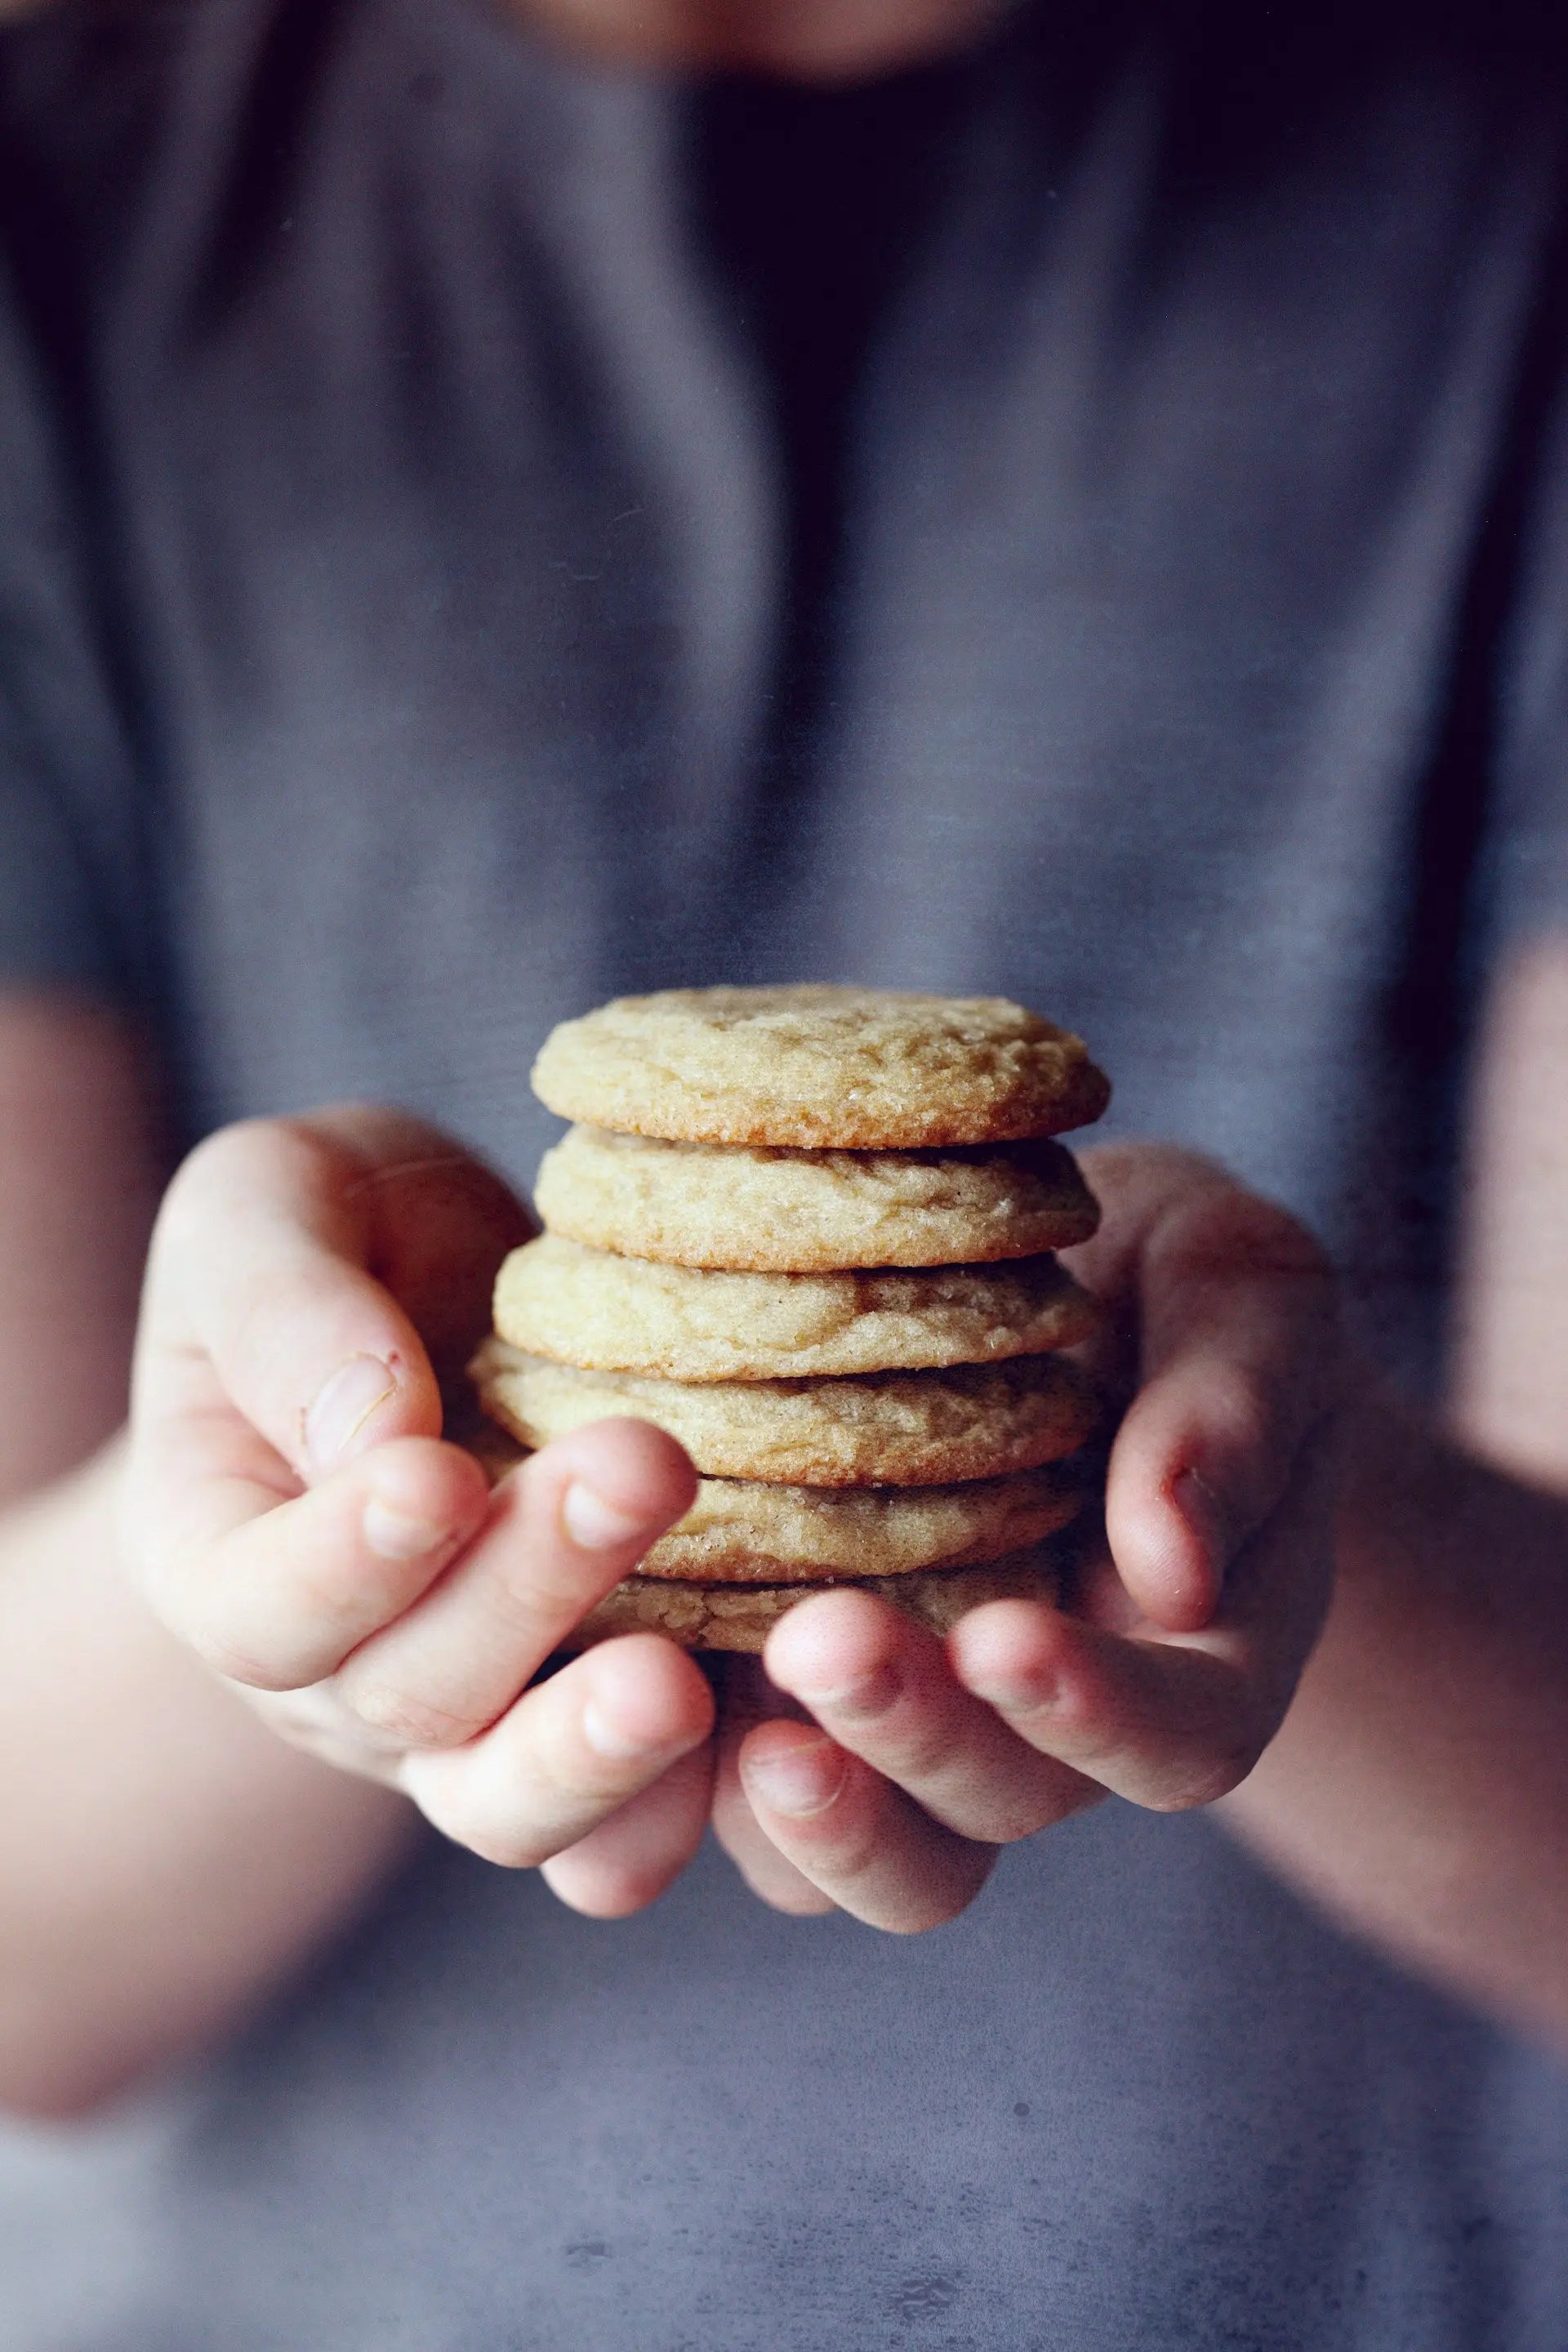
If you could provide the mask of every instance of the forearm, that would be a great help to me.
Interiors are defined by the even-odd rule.
[[[112,1527],[113,1453],[0,1520],[0,1777],[14,1794],[0,1818],[0,2105],[53,2115],[84,2107],[219,2033],[353,1912],[405,1848],[416,1821],[405,1800],[285,1746],[170,1639],[118,1572]]]
[[[1385,1405],[1356,1413],[1342,1510],[1338,1589],[1327,1628],[1281,1733],[1225,1811],[1249,1843],[1353,1927],[1460,1994],[1568,2046],[1568,1505],[1500,1476]]]

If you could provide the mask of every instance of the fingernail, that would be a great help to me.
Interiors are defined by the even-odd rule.
[[[848,1721],[867,1721],[885,1714],[901,1694],[904,1681],[895,1667],[884,1664],[852,1684],[833,1689],[813,1689],[793,1685],[794,1696],[811,1710],[829,1710]]]
[[[595,1698],[591,1697],[584,1702],[582,1718],[583,1736],[589,1747],[604,1759],[618,1761],[640,1761],[668,1752],[671,1745],[668,1740],[649,1741],[637,1739],[609,1722]]]
[[[448,1540],[450,1529],[395,1509],[373,1497],[364,1507],[362,1523],[363,1538],[370,1550],[389,1560],[407,1560],[429,1555]]]
[[[326,1472],[340,1464],[379,1406],[395,1392],[395,1381],[387,1362],[368,1354],[353,1355],[326,1380],[302,1418],[302,1437],[308,1462],[318,1473]]]
[[[645,1532],[648,1522],[615,1506],[580,1480],[568,1486],[561,1502],[561,1519],[571,1540],[582,1549],[602,1550],[623,1547]]]
[[[1173,1483],[1172,1495],[1182,1516],[1199,1543],[1206,1566],[1216,1578],[1222,1574],[1228,1556],[1229,1534],[1219,1496],[1196,1470],[1190,1467],[1182,1471]]]
[[[800,1741],[761,1757],[745,1759],[744,1782],[773,1810],[790,1817],[805,1817],[826,1810],[842,1790],[847,1769],[847,1758],[832,1741],[826,1738],[810,1742]]]

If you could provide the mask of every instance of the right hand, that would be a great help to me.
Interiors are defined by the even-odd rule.
[[[154,1231],[139,1330],[121,1522],[126,1559],[156,1615],[285,1739],[351,1771],[399,1787],[446,1835],[498,1864],[537,1866],[575,1908],[613,1916],[649,1903],[689,1861],[701,1837],[710,1799],[713,1700],[691,1657],[655,1634],[631,1634],[595,1647],[531,1689],[527,1685],[573,1628],[691,1503],[695,1475],[675,1441],[642,1422],[598,1423],[544,1447],[491,1493],[474,1458],[443,1438],[441,1388],[489,1326],[489,1286],[500,1256],[530,1231],[525,1211],[497,1178],[440,1133],[401,1113],[358,1107],[226,1128],[198,1147],[174,1179]]]

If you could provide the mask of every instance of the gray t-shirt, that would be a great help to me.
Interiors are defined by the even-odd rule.
[[[1025,10],[963,61],[837,95],[671,85],[571,64],[472,0],[71,0],[0,40],[0,970],[129,995],[165,1042],[185,1129],[349,1093],[402,1099],[446,1121],[524,1181],[551,1128],[525,1087],[545,1026],[618,988],[809,975],[1016,994],[1084,1032],[1119,1082],[1114,1128],[1191,1138],[1310,1215],[1341,1251],[1373,1341],[1417,1379],[1435,1362],[1468,1035],[1479,979],[1505,940],[1568,911],[1564,452],[1568,112],[1552,27],[1524,11]],[[356,1930],[164,2105],[77,2146],[13,2135],[0,2167],[0,2352],[807,2352],[807,2347],[1562,2352],[1568,2301],[1568,2087],[1559,2072],[1341,1938],[1198,1821],[1107,1808],[1011,1853],[963,1921],[913,1943],[764,1913],[711,1855],[648,1916],[609,1927],[567,1915],[536,1884],[434,1847]]]

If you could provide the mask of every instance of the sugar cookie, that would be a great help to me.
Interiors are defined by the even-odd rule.
[[[494,1298],[495,1329],[516,1347],[591,1370],[626,1370],[698,1381],[847,1374],[986,1362],[1070,1346],[1088,1337],[1099,1321],[1095,1304],[1052,1257],[1044,1255],[989,1266],[951,1266],[930,1270],[789,1275],[705,1271],[613,1255],[547,1234],[510,1253],[498,1275]]]
[[[490,1339],[470,1367],[486,1411],[525,1444],[535,1448],[585,1423],[623,1414],[652,1421],[678,1439],[700,1472],[712,1476],[816,1486],[931,1485],[994,1476],[1064,1458],[1086,1442],[1099,1415],[1096,1391],[1077,1367],[1056,1356],[1023,1356],[994,1365],[832,1379],[695,1383],[575,1369]]]
[[[532,1087],[561,1116],[620,1131],[712,1143],[873,1150],[995,1142],[1055,1134],[1098,1118],[1109,1100],[1109,1086],[1078,1038],[1005,998],[949,998],[847,987],[805,986],[669,991],[616,1001],[552,1030],[533,1066]]]
[[[1099,1209],[1069,1152],[1051,1141],[907,1152],[858,1152],[684,1143],[577,1126],[543,1158],[535,1190],[536,1207],[549,1231],[595,1247],[697,1267],[791,1272],[984,1263],[1053,1251],[1087,1240],[1098,1227]]]

